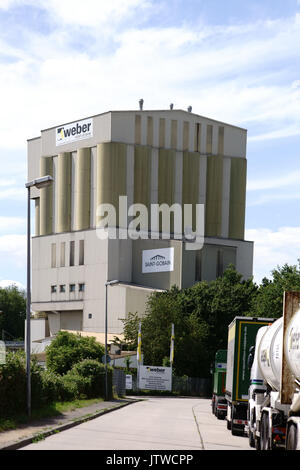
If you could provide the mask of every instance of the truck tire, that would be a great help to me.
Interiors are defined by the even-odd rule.
[[[232,409],[232,414],[231,431],[232,435],[236,436],[240,436],[244,435],[244,426],[239,425],[235,425],[233,421],[236,419],[237,419],[237,411],[235,406],[233,406]]]
[[[292,424],[292,425],[289,426],[288,430],[286,448],[288,450],[296,450],[297,446],[297,430],[296,426]]]
[[[269,425],[269,419],[268,415],[265,411],[262,415],[261,422],[260,442],[261,451],[262,450],[270,450],[270,439],[269,432],[270,434]]]
[[[254,434],[251,430],[249,424],[249,446],[253,448],[255,448],[255,439]],[[249,421],[250,423],[254,423],[255,421],[255,414],[253,410],[252,409],[251,418]]]

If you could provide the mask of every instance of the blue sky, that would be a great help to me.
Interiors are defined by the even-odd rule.
[[[168,108],[170,101],[178,108],[185,109],[191,104],[195,113],[248,128],[248,174],[246,238],[255,241],[254,273],[257,283],[264,276],[270,277],[271,269],[286,262],[296,264],[300,254],[300,215],[298,210],[300,198],[300,0],[251,0],[244,2],[237,0],[109,0],[0,0],[0,160],[1,164],[0,185],[0,281],[12,280],[25,284],[26,261],[26,196],[24,185],[26,178],[26,139],[39,135],[40,129],[113,109],[135,109],[140,98],[144,97],[146,110]]]

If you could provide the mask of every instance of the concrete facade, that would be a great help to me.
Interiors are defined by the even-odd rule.
[[[122,334],[122,320],[131,312],[145,313],[147,297],[154,290],[167,290],[173,285],[188,287],[201,280],[210,281],[221,275],[228,264],[233,263],[246,280],[252,275],[253,243],[244,240],[246,181],[246,130],[180,110],[163,111],[114,111],[42,131],[40,137],[28,141],[28,181],[50,173],[55,180],[51,188],[32,189],[31,196],[35,201],[35,235],[32,241],[32,304],[34,312],[46,312],[51,336],[61,329],[100,333],[104,331],[105,295],[105,281],[116,279],[121,282],[108,288],[108,328],[110,334]],[[121,196],[127,196],[127,210],[133,203],[142,204],[151,212],[151,204],[193,204],[205,204],[205,236],[203,250],[187,251],[185,239],[174,239],[175,227],[171,222],[171,239],[123,239],[118,230],[116,239],[99,239],[97,228],[100,219],[97,210],[100,204],[112,204],[119,214]],[[142,261],[145,251],[167,249],[174,257],[172,269],[158,272],[143,272]],[[127,228],[133,216],[118,218],[115,224],[119,229]],[[153,221],[149,218],[148,230],[154,229]],[[158,229],[160,233],[165,230],[160,221]]]

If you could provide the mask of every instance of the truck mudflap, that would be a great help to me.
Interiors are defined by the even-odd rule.
[[[217,410],[220,411],[225,411],[223,412],[227,411],[227,404],[217,404]]]
[[[286,436],[286,427],[274,426],[272,428],[272,435],[273,441],[275,445],[283,445],[285,444]]]
[[[248,424],[248,420],[237,419],[233,419],[232,422],[233,424],[238,425],[247,426]]]

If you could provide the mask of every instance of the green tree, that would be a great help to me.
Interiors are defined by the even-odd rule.
[[[95,337],[83,337],[67,332],[61,331],[46,349],[46,364],[48,369],[58,374],[66,374],[77,363],[85,359],[93,359],[101,362],[104,354],[104,348],[101,344],[97,343]]]
[[[257,287],[251,279],[244,282],[233,266],[229,266],[223,276],[212,282],[201,282],[188,289],[180,289],[173,287],[170,291],[153,293],[148,301],[145,317],[140,320],[137,314],[130,315],[126,321],[124,331],[126,340],[136,345],[139,321],[142,321],[142,347],[144,355],[144,363],[155,365],[162,365],[170,351],[171,323],[175,324],[175,351],[173,368],[176,374],[203,377],[210,375],[210,365],[217,349],[227,349],[228,324],[237,316],[244,316],[249,314],[253,299],[257,294]]]
[[[10,335],[4,338],[8,340],[15,339],[19,339],[24,338],[24,334],[26,313],[26,301],[25,292],[20,290],[15,286],[11,286],[7,288],[0,288],[0,340],[2,336],[2,331],[4,330]]]
[[[260,286],[259,287],[257,295],[253,299],[250,315],[269,318],[279,318],[283,313],[283,297],[284,291],[300,291],[300,260],[298,260],[298,266],[285,264],[281,267],[277,266],[272,272],[272,279],[264,278]]]

